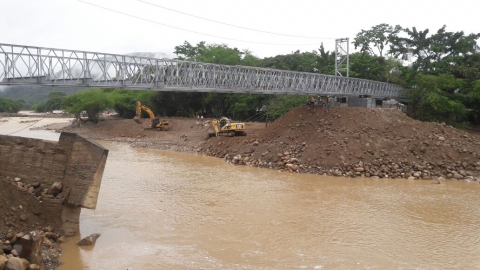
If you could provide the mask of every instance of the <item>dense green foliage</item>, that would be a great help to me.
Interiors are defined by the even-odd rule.
[[[353,75],[381,81],[387,81],[405,86],[408,90],[409,98],[408,106],[409,114],[414,118],[426,121],[443,121],[455,125],[464,125],[466,120],[476,124],[480,123],[480,115],[477,83],[480,79],[480,50],[477,44],[480,34],[470,34],[466,35],[462,32],[448,32],[445,25],[435,33],[430,34],[429,29],[422,30],[403,28],[398,25],[394,27],[386,24],[380,24],[368,30],[362,30],[355,38],[353,44],[364,54],[374,58],[379,58],[376,64],[370,65],[375,71],[370,75],[371,70]],[[395,64],[393,69],[382,63],[382,59],[386,61],[390,59],[397,61],[407,61],[408,66]],[[393,71],[397,74],[388,81],[383,77],[375,77],[382,73],[392,75]],[[356,62],[362,65],[369,65],[368,61],[364,59]]]
[[[19,111],[22,107],[24,102],[23,100],[13,100],[4,98],[0,98],[0,112],[4,112],[15,113]]]
[[[31,108],[37,112],[47,112],[55,110],[58,110],[62,108],[62,105],[67,96],[65,93],[61,92],[50,92],[47,100],[43,102],[33,105]]]
[[[72,95],[66,98],[63,104],[63,108],[68,112],[75,115],[78,118],[84,110],[87,115],[89,120],[94,122],[98,122],[99,117],[100,113],[112,106],[111,102],[108,98],[108,91],[97,89],[92,89]]]

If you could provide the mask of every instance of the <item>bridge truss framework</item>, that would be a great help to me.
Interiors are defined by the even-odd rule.
[[[397,85],[361,79],[312,73],[290,71],[243,66],[234,66],[166,59],[161,59],[142,57],[131,55],[119,55],[113,54],[6,44],[0,44],[0,85],[81,86],[85,87],[114,88],[138,90],[240,93],[276,94],[308,95],[317,94],[346,95],[371,95],[375,97],[402,97],[402,88]]]

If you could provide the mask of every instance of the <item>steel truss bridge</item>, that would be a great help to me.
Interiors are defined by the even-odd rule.
[[[119,55],[113,54],[6,44],[0,44],[0,85],[74,86],[79,87],[112,88],[140,90],[202,92],[239,93],[311,95],[323,94],[340,95],[371,95],[375,97],[403,97],[401,86],[368,80],[330,75],[242,66],[236,66],[143,57],[131,55]]]

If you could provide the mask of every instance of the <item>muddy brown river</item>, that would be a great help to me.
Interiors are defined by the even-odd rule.
[[[282,173],[272,170],[235,166],[216,158],[147,149],[136,149],[120,143],[98,142],[110,150],[104,174],[96,210],[82,209],[80,224],[81,235],[70,239],[64,244],[61,260],[65,264],[58,269],[216,269],[480,269],[480,184],[446,181],[439,185],[432,185],[427,181],[351,179],[299,174]],[[79,239],[92,233],[102,234],[94,247],[82,248],[74,245]],[[58,135],[40,133],[52,140]]]
[[[146,149],[135,149],[123,144],[99,142],[110,150],[96,210],[82,209],[80,229],[82,238],[92,233],[102,233],[94,248],[82,249],[74,244],[80,237],[72,239],[63,246],[63,269],[342,269],[480,269],[480,184],[450,181],[434,186],[427,181],[353,179],[284,173],[263,169],[234,166],[216,158]]]

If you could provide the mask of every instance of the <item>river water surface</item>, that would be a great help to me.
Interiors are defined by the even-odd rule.
[[[78,236],[65,244],[62,260],[65,264],[62,269],[328,269],[480,269],[480,201],[478,184],[450,181],[434,186],[427,181],[350,179],[287,173],[227,164],[220,159],[195,155],[146,149],[135,149],[123,144],[99,142],[110,150],[96,210],[82,209],[80,226],[82,238],[94,232],[102,234],[94,248],[84,249],[75,246]]]
[[[71,238],[63,246],[62,269],[310,269],[480,269],[480,184],[446,181],[439,185],[430,185],[428,181],[351,179],[299,174],[282,173],[272,170],[235,166],[216,158],[147,149],[136,149],[120,143],[98,142],[110,150],[104,173],[96,210],[82,209],[80,221],[80,236]],[[74,243],[93,232],[102,234],[94,247],[80,248]],[[58,139],[58,134],[51,133],[49,139]]]

